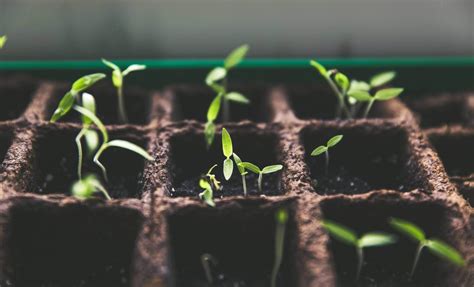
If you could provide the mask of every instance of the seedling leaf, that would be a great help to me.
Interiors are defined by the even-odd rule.
[[[375,97],[375,99],[384,101],[385,100],[389,100],[398,96],[402,93],[404,89],[402,88],[386,88],[388,89],[384,89],[377,91],[377,92],[374,97]]]
[[[215,204],[213,200],[213,193],[211,185],[205,180],[203,179],[201,179],[199,183],[200,187],[204,189],[204,191],[203,192],[199,194],[199,197],[207,204],[212,207],[215,207]]]
[[[221,104],[221,100],[222,96],[221,95],[217,95],[211,103],[208,110],[207,117],[208,122],[213,122],[217,117],[218,116]]]
[[[52,117],[50,121],[55,122],[68,113],[73,106],[74,105],[75,97],[71,92],[67,92],[61,100],[57,108],[54,112]]]
[[[326,152],[329,149],[325,146],[319,146],[317,147],[312,151],[311,156],[317,156],[321,154]]]
[[[221,67],[216,67],[209,72],[206,78],[206,84],[210,86],[211,86],[216,82],[220,81],[221,80],[225,77],[227,73],[226,69],[225,69]]]
[[[240,164],[240,165],[254,173],[259,174],[261,173],[261,171],[259,167],[249,162],[243,162],[241,163]]]
[[[96,106],[94,97],[91,94],[87,93],[83,93],[82,96],[82,106],[88,110],[95,114],[96,112]],[[88,118],[84,116],[82,116],[82,122],[87,125],[91,123],[91,120]]]
[[[250,47],[246,44],[238,47],[231,52],[227,57],[224,62],[224,68],[228,70],[238,65],[245,57]]]
[[[94,130],[87,130],[86,132],[85,130],[84,136],[88,152],[91,153],[93,153],[99,146],[99,137],[98,133]]]
[[[222,130],[222,147],[223,153],[226,158],[229,158],[233,153],[233,149],[231,137],[227,130],[224,127]]]
[[[127,76],[128,74],[132,72],[144,70],[146,69],[146,65],[137,64],[133,64],[131,65],[125,69],[122,73],[123,76]]]
[[[101,59],[103,63],[115,71],[119,71],[120,73],[120,68],[115,64],[114,63],[103,58]]]
[[[370,89],[371,88],[369,84],[363,81],[352,80],[350,84],[349,93],[352,91],[367,91],[367,93]]]
[[[465,262],[461,254],[456,250],[454,248],[439,240],[433,239],[429,239],[431,240],[427,240],[426,245],[430,251],[436,255],[453,263],[459,266],[464,266]]]
[[[210,147],[212,144],[214,140],[215,136],[215,124],[211,121],[212,122],[207,122],[205,125],[204,133],[207,146]]]
[[[427,239],[426,238],[425,234],[419,227],[412,223],[401,219],[396,218],[392,218],[390,221],[391,226],[401,233],[403,233],[409,237],[410,237],[418,242],[423,242]]]
[[[106,75],[102,73],[94,73],[96,74],[92,74],[84,76],[75,81],[72,86],[71,91],[73,94],[81,92],[89,88],[97,82],[102,79],[106,77]]]
[[[108,134],[106,129],[104,125],[98,117],[90,111],[82,107],[76,105],[76,106],[73,107],[74,109],[75,110],[88,118],[98,127],[102,134],[104,138],[103,140],[104,142],[108,142]]]
[[[364,235],[358,240],[358,246],[361,248],[368,247],[381,246],[395,243],[397,239],[394,235],[387,234],[381,233],[368,233]]]
[[[108,141],[107,146],[112,147],[116,147],[126,149],[136,153],[148,160],[153,160],[153,157],[147,153],[144,149],[137,145],[128,141],[122,140],[113,140],[109,142]]]
[[[358,242],[357,235],[352,230],[347,227],[331,221],[326,220],[322,223],[324,227],[333,237],[345,243],[350,245],[357,246],[357,240]]]
[[[396,75],[396,72],[392,71],[387,71],[389,72],[384,72],[373,76],[370,81],[370,85],[373,87],[378,87],[386,84],[394,79]]]
[[[245,176],[246,172],[244,167],[239,164],[242,163],[242,162],[240,158],[237,154],[233,153],[233,157],[234,161],[236,164],[240,174]]]
[[[325,67],[316,61],[315,60],[311,60],[310,63],[310,65],[317,69],[320,74],[325,77],[327,76],[327,71]]]
[[[353,98],[360,102],[367,102],[372,100],[372,96],[366,91],[360,90],[351,90],[347,93],[350,98]]]
[[[4,35],[0,37],[0,49],[3,48],[7,40],[7,36],[5,35]]]
[[[225,95],[226,99],[231,101],[243,104],[247,104],[250,103],[250,100],[243,95],[239,93],[235,92],[231,92]]]
[[[349,81],[348,77],[342,73],[338,72],[335,76],[335,80],[338,85],[343,91],[347,91],[349,87],[350,82]]]
[[[283,170],[283,166],[278,164],[279,165],[273,165],[267,166],[262,169],[261,173],[266,174],[270,174],[281,170],[282,168]]]
[[[327,142],[327,148],[332,147],[336,145],[342,140],[343,136],[344,135],[337,135],[333,137]]]
[[[223,166],[224,179],[229,180],[232,175],[233,171],[233,167],[234,167],[232,160],[230,158],[226,158],[224,161]]]

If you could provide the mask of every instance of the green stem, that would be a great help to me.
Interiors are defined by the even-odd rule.
[[[410,274],[410,280],[411,280],[413,276],[417,265],[421,254],[422,248],[423,250],[424,244],[422,243],[421,242],[417,248],[414,260]]]
[[[363,118],[367,118],[367,117],[372,106],[375,100],[373,99],[371,100],[370,100],[366,107],[363,117]]]
[[[357,247],[357,255],[358,259],[356,275],[356,281],[358,281],[359,280],[362,267],[363,261],[363,249],[359,247]]]
[[[117,88],[118,98],[118,102],[119,118],[119,122],[122,123],[128,123],[128,119],[125,107],[123,91],[123,86],[121,86]]]
[[[75,141],[77,146],[78,152],[78,153],[77,174],[79,179],[82,179],[82,169],[83,153],[81,141],[82,138],[87,131],[88,129],[84,127],[84,129],[83,127],[77,136],[76,135]]]
[[[105,143],[104,142],[95,155],[93,159],[93,162],[102,170],[103,176],[106,182],[108,182],[108,180],[107,171],[105,167],[99,160],[99,159],[101,155],[108,147],[109,146]]]
[[[344,102],[344,96],[339,90],[336,85],[332,80],[330,77],[325,77],[331,88],[336,95],[336,96],[338,99],[339,106],[337,108],[336,114],[336,118],[340,118],[340,112],[343,111],[348,119],[351,119],[351,115],[346,106]]]
[[[283,257],[284,241],[286,225],[285,223],[277,223],[276,229],[275,244],[275,259],[271,277],[271,287],[276,287],[278,273]]]
[[[107,200],[111,200],[112,199],[105,188],[101,185],[95,185],[97,189],[98,189],[103,193]]]
[[[261,173],[259,173],[258,180],[258,189],[261,194],[262,191],[262,180],[263,174]]]
[[[247,196],[247,190],[246,179],[245,174],[243,174],[241,175],[242,179],[242,182],[243,186],[244,196]]]
[[[325,152],[325,170],[326,176],[329,172],[329,155],[328,148]]]

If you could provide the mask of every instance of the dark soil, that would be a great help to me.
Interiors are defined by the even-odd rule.
[[[3,160],[7,151],[10,146],[12,137],[11,131],[10,131],[6,129],[0,129],[0,167]]]
[[[18,118],[22,115],[25,110],[30,102],[37,87],[37,85],[30,79],[22,77],[13,77],[11,78],[2,78],[0,81],[0,121],[11,120]]]
[[[348,175],[346,171],[342,168],[335,174],[321,175],[312,181],[314,189],[320,194],[328,195],[343,194],[357,194],[369,192],[373,189],[368,183],[360,178]]]

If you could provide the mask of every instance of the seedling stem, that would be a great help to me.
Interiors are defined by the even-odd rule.
[[[327,145],[322,145],[317,147],[312,151],[311,156],[318,156],[323,153],[325,154],[325,173],[328,174],[329,170],[329,149],[333,147],[339,143],[342,139],[344,135],[336,135],[328,140],[326,144]]]
[[[284,208],[280,208],[275,215],[276,224],[275,237],[275,259],[272,271],[271,278],[271,287],[277,287],[277,278],[280,267],[283,259],[284,251],[284,243],[286,226],[288,219],[288,211]]]

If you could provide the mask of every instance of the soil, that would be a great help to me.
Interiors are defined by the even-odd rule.
[[[9,79],[0,80],[0,95],[1,99],[0,106],[0,121],[13,120],[19,118],[23,113],[26,109],[32,98],[33,94],[37,88],[37,84],[31,79],[27,77],[13,77]]]

